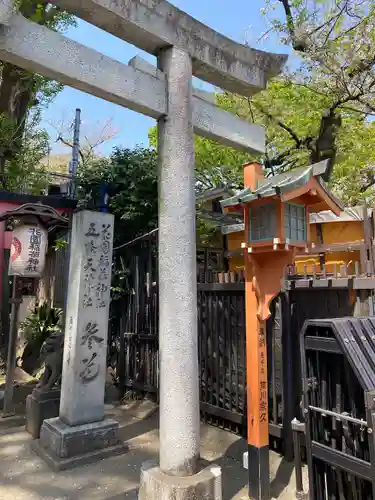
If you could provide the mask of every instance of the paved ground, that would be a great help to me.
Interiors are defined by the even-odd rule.
[[[3,423],[0,432],[0,500],[136,500],[139,481],[141,464],[145,461],[157,458],[158,446],[157,414],[150,415],[152,408],[148,404],[136,405],[130,410],[108,407],[106,411],[120,422],[122,437],[129,443],[130,451],[122,456],[110,458],[98,463],[59,473],[52,473],[43,461],[38,458],[30,448],[31,437],[21,428],[5,428]],[[242,468],[242,454],[246,447],[245,441],[230,433],[207,425],[202,425],[202,459],[215,463],[222,467],[223,479],[223,500],[238,500],[247,498],[247,471]],[[272,496],[284,500],[295,499],[293,467],[275,454],[271,455]]]

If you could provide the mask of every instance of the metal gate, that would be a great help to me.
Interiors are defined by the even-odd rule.
[[[301,333],[301,356],[303,388],[303,409],[306,425],[306,449],[309,472],[310,500],[370,500],[375,498],[375,450],[374,446],[375,400],[375,318],[339,318],[341,319],[311,320],[306,322]]]

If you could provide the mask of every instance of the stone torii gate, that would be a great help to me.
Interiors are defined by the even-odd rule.
[[[194,169],[194,133],[250,153],[262,153],[265,149],[265,135],[262,127],[244,121],[216,107],[210,95],[192,88],[192,75],[221,88],[247,97],[265,88],[268,79],[280,73],[286,57],[251,49],[230,40],[163,0],[56,0],[51,2],[84,20],[156,56],[158,61],[158,69],[136,57],[126,65],[24,18],[15,8],[12,0],[0,0],[0,59],[154,118],[158,120],[158,147],[160,163],[159,186],[160,372],[160,467],[145,466],[142,474],[140,499],[201,498],[220,499],[220,473],[200,467],[199,405],[196,292],[196,259]],[[63,374],[62,399],[66,388]]]

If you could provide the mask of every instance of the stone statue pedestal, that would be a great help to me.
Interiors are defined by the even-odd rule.
[[[94,462],[110,456],[119,455],[127,451],[128,449],[127,445],[121,442],[119,435],[119,424],[114,420],[107,418],[99,422],[87,423],[81,425],[71,426],[64,422],[60,417],[44,420],[40,433],[40,439],[32,443],[33,450],[55,471],[58,471]]]
[[[27,396],[26,401],[26,430],[31,434],[34,439],[39,438],[42,425],[44,420],[59,416],[60,395],[61,393],[60,389],[54,389],[46,391],[46,390],[35,388],[32,392],[32,394]]]

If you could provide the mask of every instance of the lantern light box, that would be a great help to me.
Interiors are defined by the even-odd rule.
[[[9,270],[9,274],[24,277],[40,277],[44,269],[46,255],[48,244],[48,231],[41,226],[34,224],[24,224],[14,228],[12,236],[11,253]]]
[[[249,253],[273,250],[289,250],[289,248],[308,249],[309,239],[309,226],[308,221],[309,213],[328,209],[338,214],[342,207],[336,198],[326,189],[321,178],[327,168],[328,162],[320,162],[320,163],[271,177],[265,179],[261,164],[252,163],[245,166],[245,182],[246,188],[235,196],[221,202],[222,206],[231,212],[238,211],[244,213],[245,224],[247,241],[242,244],[243,248],[248,248]]]
[[[254,207],[249,208],[249,243],[265,241],[277,238],[279,233],[278,229],[279,211],[283,210],[284,231],[283,232],[286,240],[298,243],[305,242],[307,237],[306,220],[306,210],[305,206],[291,203],[286,203],[280,206],[274,200]]]

